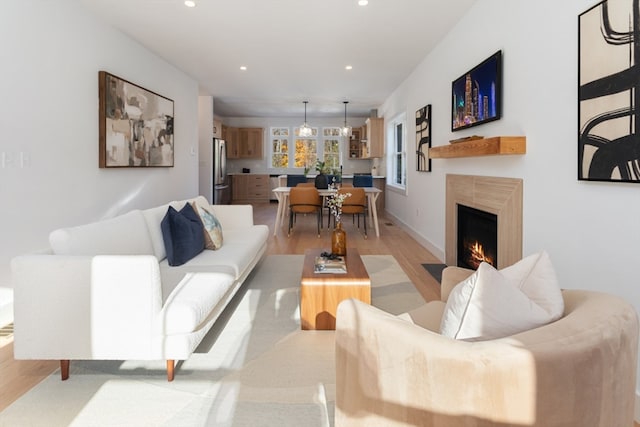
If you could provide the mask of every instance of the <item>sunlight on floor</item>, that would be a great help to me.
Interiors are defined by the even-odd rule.
[[[9,323],[11,324],[6,325],[1,328],[0,329],[0,348],[5,347],[3,346],[7,345],[13,341],[13,323]]]

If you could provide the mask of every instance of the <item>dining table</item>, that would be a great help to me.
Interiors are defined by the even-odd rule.
[[[277,233],[278,226],[282,227],[284,224],[284,220],[288,213],[287,211],[289,194],[292,187],[287,187],[281,186],[272,190],[278,202],[278,206],[274,228],[274,237]],[[376,187],[358,187],[364,189],[368,202],[368,210],[369,222],[374,225],[376,236],[379,237],[379,230],[376,201],[382,192],[382,190]],[[326,198],[337,192],[337,188],[329,188],[325,189],[318,189],[318,193],[323,199],[323,205]]]

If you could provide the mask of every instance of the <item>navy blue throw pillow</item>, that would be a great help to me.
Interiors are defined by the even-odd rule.
[[[180,211],[176,211],[173,207],[169,207],[167,212],[161,223],[161,228],[169,265],[174,266],[182,265],[204,250],[205,244],[202,223],[198,215],[190,204],[186,203]]]

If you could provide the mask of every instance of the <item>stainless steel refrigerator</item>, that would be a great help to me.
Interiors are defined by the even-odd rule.
[[[213,143],[213,204],[231,204],[231,190],[230,179],[227,173],[227,149],[225,140],[214,138]]]

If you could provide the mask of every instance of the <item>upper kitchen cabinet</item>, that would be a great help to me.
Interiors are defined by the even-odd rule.
[[[222,136],[222,123],[220,120],[214,119],[213,122],[213,138],[223,139]]]
[[[239,158],[252,158],[259,159],[263,158],[263,128],[239,128]]]
[[[226,140],[227,146],[227,159],[236,159],[240,158],[240,145],[239,128],[235,127],[229,127],[222,124],[222,139]]]
[[[366,141],[362,150],[363,152],[361,158],[380,158],[384,156],[384,118],[367,118],[365,126],[365,134],[364,138]]]
[[[365,142],[363,141],[364,135],[363,128],[353,128],[352,133],[348,141],[349,153],[349,158],[354,159],[361,159],[363,155],[363,149],[365,146]]]

